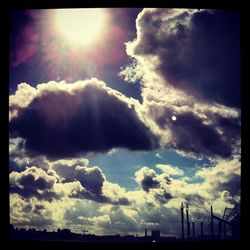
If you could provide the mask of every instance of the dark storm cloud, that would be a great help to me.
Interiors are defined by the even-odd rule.
[[[17,193],[23,197],[25,198],[29,198],[34,196],[40,199],[46,200],[50,201],[55,198],[58,198],[57,194],[53,191],[54,184],[55,184],[57,180],[54,176],[48,175],[45,171],[34,166],[33,166],[20,173],[16,172],[12,172],[10,175],[10,192],[13,193]]]
[[[143,9],[136,19],[137,33],[136,39],[127,43],[127,54],[134,59],[134,63],[120,73],[129,79],[131,74],[141,79],[142,87],[143,107],[148,120],[153,120],[151,130],[160,135],[161,146],[178,150],[185,154],[196,156],[205,156],[227,158],[239,150],[241,137],[240,126],[240,32],[239,13],[235,11],[179,9]]]
[[[156,70],[165,78],[167,83],[192,95],[201,100],[211,102],[215,102],[229,106],[240,107],[240,17],[239,12],[235,11],[204,10],[195,12],[188,10],[184,11],[180,10],[156,9],[157,10],[145,11],[137,20],[137,31],[139,30],[138,40],[133,49],[132,56],[147,56],[153,55],[158,57],[160,63],[156,66]]]
[[[215,127],[204,124],[203,123],[202,119],[190,112],[185,113],[179,114],[176,121],[169,124],[170,125],[173,136],[174,143],[176,143],[176,148],[189,152],[192,152],[198,154],[202,153],[208,155],[215,155],[223,157],[229,157],[231,154],[231,144],[230,146],[226,140],[225,142],[216,130]]]
[[[223,136],[229,145],[232,145],[238,142],[241,137],[241,130],[240,123],[240,119],[236,118],[226,118],[218,116],[214,118],[215,121],[217,126],[223,131]]]
[[[45,155],[51,158],[55,158],[75,156],[81,153],[94,152],[106,152],[110,149],[120,147],[132,150],[148,150],[154,148],[157,144],[156,139],[140,119],[134,105],[128,101],[131,99],[126,98],[121,94],[110,89],[93,78],[87,82],[78,85],[61,83],[53,84],[43,84],[43,90],[34,91],[36,94],[29,104],[24,107],[19,106],[18,113],[10,122],[10,131],[11,137],[21,137],[25,139],[25,148],[31,153],[35,153]]]
[[[199,155],[218,156],[225,158],[231,156],[235,145],[240,139],[240,126],[238,118],[226,118],[211,112],[203,112],[210,119],[210,123],[207,123],[207,119],[202,118],[190,109],[190,111],[175,112],[171,107],[150,106],[149,111],[150,116],[154,118],[158,126],[163,130],[167,130],[171,131],[171,139],[169,144],[177,150],[181,150]],[[175,114],[176,120],[171,120],[173,115]]]

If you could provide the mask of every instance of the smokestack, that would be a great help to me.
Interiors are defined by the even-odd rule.
[[[201,237],[202,239],[204,235],[203,230],[203,222],[201,222],[200,227],[201,233]]]
[[[218,224],[218,236],[220,240],[221,238],[221,233],[222,225],[222,221],[219,221]]]
[[[193,238],[195,238],[195,224],[196,223],[192,222],[192,226]]]
[[[147,237],[147,228],[145,228],[145,237]]]
[[[187,203],[186,208],[186,213],[187,227],[187,238],[190,239],[190,227],[189,216],[188,212],[189,208]]]
[[[184,238],[184,206],[182,201],[181,208],[181,223],[182,235],[181,236],[183,240]]]
[[[211,220],[210,224],[211,228],[211,236],[213,239],[214,235],[214,229],[213,216],[213,208],[211,205]]]
[[[223,223],[223,234],[224,240],[226,237],[226,225],[224,221]]]

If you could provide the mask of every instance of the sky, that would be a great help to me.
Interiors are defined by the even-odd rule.
[[[16,10],[11,13],[10,22],[9,83],[9,169],[10,191],[10,222],[16,227],[56,230],[60,228],[69,228],[72,232],[83,233],[85,229],[90,233],[101,235],[130,234],[144,235],[144,230],[161,230],[161,235],[181,237],[180,213],[181,203],[189,204],[190,221],[208,223],[207,215],[211,205],[216,215],[222,216],[225,208],[231,208],[240,203],[241,155],[241,103],[240,88],[241,78],[240,17],[239,12],[231,10],[144,8],[97,9],[68,9]]]

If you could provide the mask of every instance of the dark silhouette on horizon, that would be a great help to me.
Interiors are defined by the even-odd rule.
[[[238,204],[233,208],[225,208],[223,216],[221,218],[213,214],[213,206],[210,207],[210,222],[205,224],[208,226],[207,234],[204,233],[204,221],[200,221],[200,229],[195,232],[195,222],[192,222],[192,237],[190,233],[189,210],[188,204],[186,204],[186,225],[187,233],[185,236],[184,223],[184,206],[182,202],[181,207],[181,233],[180,237],[171,237],[161,236],[160,230],[151,230],[151,235],[148,235],[148,230],[146,227],[144,236],[132,235],[127,235],[121,236],[120,234],[108,235],[103,235],[87,234],[88,230],[84,230],[83,233],[79,233],[71,232],[71,230],[66,228],[57,230],[57,231],[38,230],[34,228],[27,229],[23,228],[16,228],[10,223],[10,236],[11,240],[29,240],[52,241],[65,241],[88,242],[159,242],[200,241],[227,240],[238,240],[240,236],[240,208]]]
[[[10,236],[12,240],[31,240],[54,241],[67,241],[90,242],[157,242],[162,242],[177,241],[177,237],[160,237],[160,230],[152,230],[150,236],[126,235],[122,236],[118,234],[114,235],[103,235],[87,234],[83,233],[83,234],[71,232],[70,229],[58,229],[55,233],[55,231],[50,232],[45,229],[39,231],[34,228],[30,229],[20,228],[16,228],[12,225],[10,225]]]

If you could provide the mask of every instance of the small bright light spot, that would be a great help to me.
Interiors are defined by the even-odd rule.
[[[55,23],[59,31],[62,34],[71,41],[83,45],[88,45],[96,39],[101,39],[101,34],[105,27],[107,14],[104,9],[87,8],[89,9],[62,9],[56,10],[55,19]]]
[[[177,120],[177,117],[173,115],[171,118],[174,122],[175,121]]]

